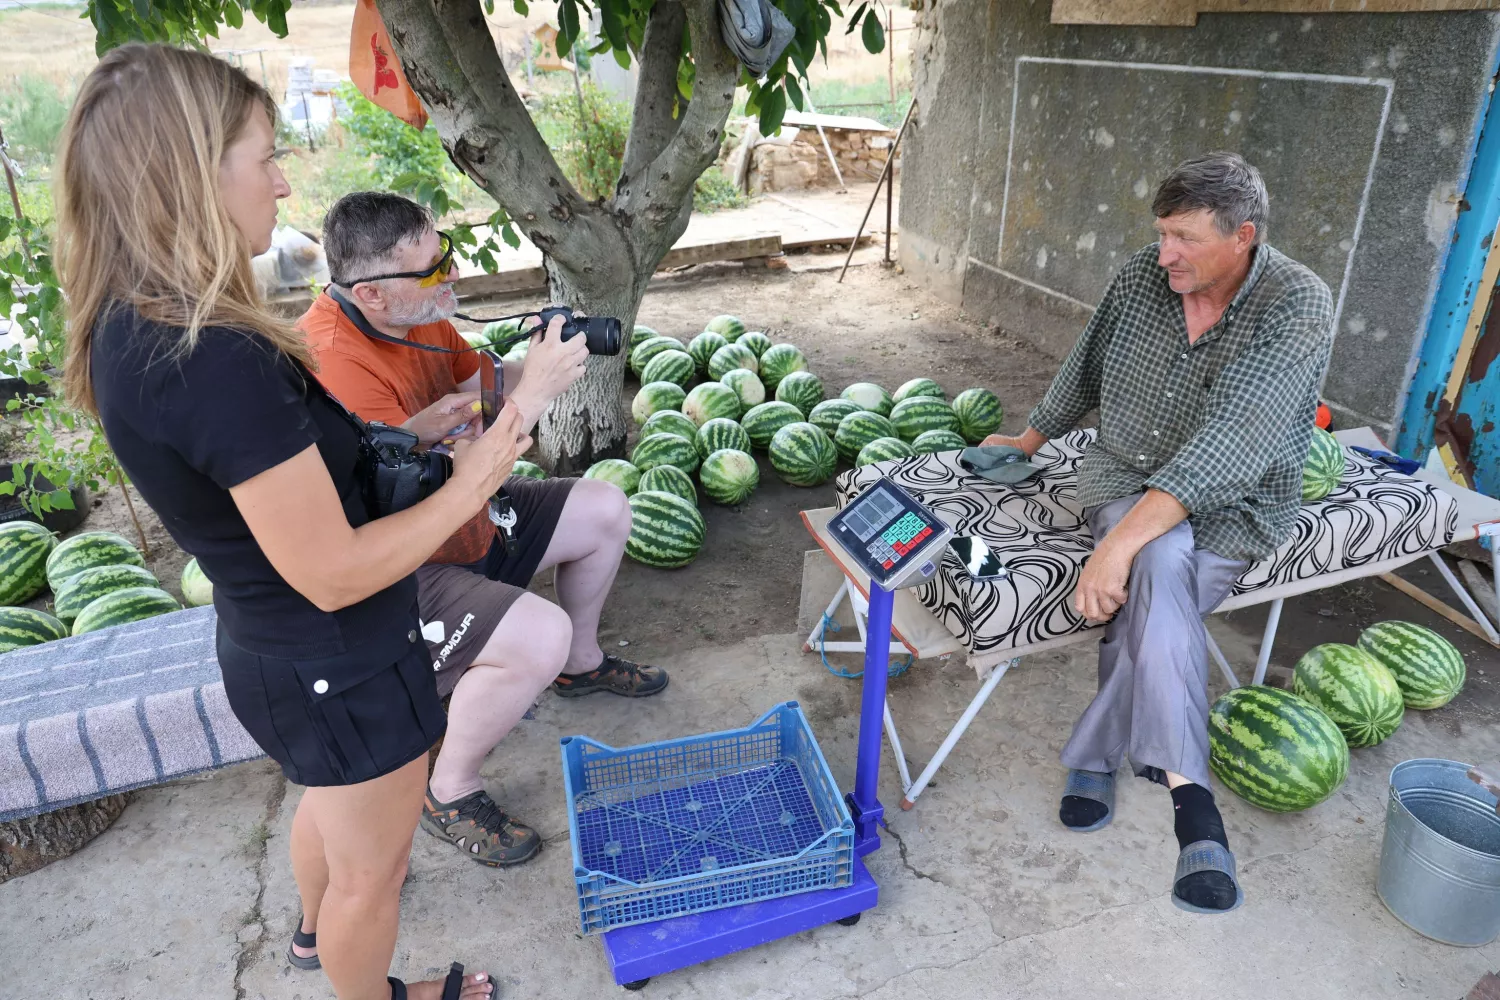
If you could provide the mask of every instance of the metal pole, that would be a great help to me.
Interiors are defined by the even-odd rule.
[[[891,624],[894,596],[872,580],[870,586],[855,784],[849,800],[856,824],[855,852],[862,856],[879,848],[878,828],[883,812],[878,796],[878,783],[890,655]]]
[[[847,188],[843,178],[841,170],[833,153],[824,130],[820,123],[815,125],[830,164],[836,176],[841,193],[847,193]],[[811,96],[810,91],[806,94],[806,102],[809,112],[814,114],[818,113]]]
[[[896,153],[912,117],[916,102],[914,98],[908,108],[900,130],[891,148],[881,174],[861,222],[852,241],[845,261],[836,282],[841,284],[880,191],[879,183],[888,182]]]
[[[12,171],[12,162],[8,154],[4,137],[0,130],[0,165],[3,165],[8,189],[17,224],[17,234],[25,257],[30,264],[34,262],[24,228],[25,217],[20,204],[14,175]]]
[[[888,54],[888,74],[890,101],[893,107],[896,100],[896,93],[894,79],[894,47],[893,16],[891,11],[887,8],[886,43]]]
[[[893,179],[888,179],[885,186],[886,194],[886,212],[883,266],[888,267],[892,264],[891,253],[891,232],[893,221]]]

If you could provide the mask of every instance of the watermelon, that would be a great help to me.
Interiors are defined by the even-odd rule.
[[[1421,710],[1440,708],[1452,700],[1462,689],[1466,678],[1466,667],[1462,656],[1452,644],[1434,631],[1415,624],[1398,621],[1379,622],[1364,630],[1358,638],[1357,645],[1389,669],[1401,691],[1406,707]]]
[[[749,331],[736,338],[735,342],[750,349],[758,359],[773,345],[771,340],[764,332],[756,331]]]
[[[110,592],[88,604],[79,614],[72,625],[72,635],[79,635],[180,610],[181,606],[168,592],[155,587],[133,587]]]
[[[130,588],[159,588],[159,581],[148,569],[128,564],[94,567],[75,574],[62,584],[54,595],[54,611],[58,619],[70,626],[82,611],[95,600],[114,591]],[[188,565],[201,576],[194,560]]]
[[[652,356],[640,373],[642,383],[650,383],[662,381],[671,382],[684,387],[695,377],[697,367],[691,355],[684,351],[666,350]]]
[[[661,491],[674,494],[697,505],[697,494],[692,479],[687,473],[672,465],[658,465],[644,472],[641,476],[638,491],[643,492]]]
[[[130,542],[116,533],[107,531],[93,531],[75,535],[58,544],[46,559],[46,576],[48,584],[55,593],[69,577],[85,569],[103,565],[129,564],[144,567],[144,559]]]
[[[200,567],[197,558],[192,558],[184,568],[180,580],[180,589],[186,603],[190,606],[205,606],[211,604],[213,588],[212,583]]]
[[[69,636],[69,630],[63,623],[53,616],[42,611],[24,607],[2,607],[0,611],[0,653],[57,640]]]
[[[523,340],[510,348],[502,357],[502,361],[519,363],[525,360],[529,347],[529,341]]]
[[[723,314],[715,317],[709,321],[704,331],[717,333],[723,336],[729,341],[733,342],[746,332],[745,324],[738,318],[727,314]]]
[[[539,466],[529,461],[517,459],[513,466],[511,475],[541,480],[545,480],[547,476],[546,472]]]
[[[935,381],[929,378],[918,377],[910,380],[900,386],[892,395],[893,402],[898,403],[908,398],[919,396],[933,397],[946,402],[946,395],[940,385]]]
[[[643,424],[651,415],[662,410],[681,410],[687,394],[681,386],[671,382],[662,381],[644,384],[638,392],[632,404],[631,410],[633,418],[638,425]]]
[[[740,410],[741,414],[766,401],[766,394],[764,386],[756,373],[746,369],[741,368],[730,370],[722,375],[719,381],[736,393],[740,401]]]
[[[755,459],[747,452],[734,449],[722,449],[711,453],[705,458],[699,472],[699,479],[706,495],[716,503],[733,506],[742,503],[750,496],[758,484],[759,470]]]
[[[648,340],[659,336],[657,331],[647,326],[637,324],[634,327],[626,351],[631,352],[642,343]]]
[[[808,420],[816,425],[832,438],[836,434],[838,426],[844,417],[851,413],[861,411],[860,406],[845,399],[832,399],[816,404],[808,415]]]
[[[629,363],[631,370],[640,378],[647,363],[658,354],[670,350],[675,350],[687,353],[687,348],[681,341],[675,338],[663,336],[657,336],[645,341],[633,349],[630,354]]]
[[[719,382],[706,382],[698,385],[689,392],[683,405],[683,412],[694,425],[693,434],[684,436],[696,437],[697,429],[709,421],[717,418],[738,419],[743,410],[740,398],[731,388]]]
[[[776,387],[775,399],[795,405],[806,417],[818,403],[823,402],[824,390],[823,383],[818,377],[807,371],[794,371],[787,374]]]
[[[509,350],[511,345],[507,343],[521,330],[522,319],[510,319],[492,322],[485,325],[479,335],[482,343],[473,346],[492,347],[504,350]],[[525,342],[526,338],[521,338],[521,342]]]
[[[915,396],[896,403],[892,408],[889,418],[899,437],[910,444],[923,432],[934,430],[960,431],[960,420],[945,401],[928,396]]]
[[[721,334],[711,331],[704,331],[692,339],[688,345],[688,352],[692,357],[700,374],[707,375],[709,362],[715,352],[729,343]]]
[[[651,415],[641,427],[640,438],[642,439],[662,433],[672,433],[691,440],[696,437],[698,425],[683,412],[674,410],[659,410]],[[683,406],[689,406],[685,399]]]
[[[1338,643],[1327,643],[1314,647],[1301,657],[1294,669],[1292,691],[1322,710],[1342,732],[1350,748],[1375,746],[1393,733],[1400,724],[1404,714],[1402,694],[1393,675],[1383,664],[1356,647]]]
[[[961,434],[946,430],[930,430],[918,435],[911,443],[913,451],[918,454],[924,454],[949,451],[962,450],[968,446]]]
[[[834,443],[821,429],[808,422],[794,422],[782,427],[775,432],[769,445],[769,456],[773,466],[784,481],[793,486],[810,487],[821,485],[832,476],[837,466],[838,454]]]
[[[642,472],[660,465],[673,465],[687,474],[696,470],[700,462],[700,457],[693,441],[671,434],[661,434],[639,441],[631,457],[631,463]]]
[[[977,444],[989,435],[997,431],[1003,420],[1003,408],[997,396],[986,388],[971,388],[959,393],[952,402],[951,409],[958,419],[960,432],[970,444]]]
[[[856,461],[859,453],[870,442],[883,437],[897,437],[896,433],[889,420],[871,411],[861,410],[850,414],[841,421],[834,437],[837,448],[841,457],[850,462]]]
[[[708,367],[709,378],[720,380],[724,374],[732,370],[743,368],[753,373],[758,372],[758,360],[748,348],[735,343],[731,343],[717,350],[710,359]]]
[[[1337,487],[1344,471],[1344,455],[1341,447],[1332,434],[1322,428],[1314,427],[1308,453],[1304,463],[1301,497],[1304,502],[1312,502],[1324,499]]]
[[[0,527],[0,582],[0,605],[17,605],[29,600],[42,590],[47,581],[46,567],[57,544],[55,537],[48,529],[33,521],[22,520],[9,522]]]
[[[595,463],[583,474],[583,478],[597,479],[612,483],[618,487],[628,496],[638,491],[642,470],[632,463],[622,459],[608,458]]]
[[[741,425],[733,420],[725,418],[715,418],[706,422],[697,432],[695,443],[701,457],[705,458],[715,451],[727,449],[750,452],[752,447],[749,436]]]
[[[877,384],[861,382],[850,385],[841,394],[841,398],[851,401],[865,410],[877,413],[883,417],[889,414],[893,406],[892,396]]]
[[[772,438],[776,432],[786,425],[803,421],[803,414],[793,405],[780,401],[761,403],[744,414],[740,421],[755,448],[764,450],[769,447]]]
[[[1330,797],[1346,779],[1349,763],[1349,747],[1336,724],[1320,709],[1291,692],[1262,685],[1233,688],[1212,704],[1209,719],[1210,766],[1214,774],[1230,789],[1254,805],[1275,813],[1308,809]]]
[[[807,362],[802,352],[792,345],[783,343],[775,345],[764,352],[759,359],[759,373],[764,384],[773,391],[778,387],[782,379],[794,371],[807,371]]]
[[[636,493],[629,501],[632,513],[632,526],[625,550],[627,555],[644,565],[660,568],[674,568],[686,565],[695,558],[702,546],[706,530],[703,518],[694,504],[672,493],[652,491]]]
[[[881,437],[871,441],[860,450],[855,461],[856,468],[874,463],[892,459],[910,457],[915,454],[912,446],[896,437]]]

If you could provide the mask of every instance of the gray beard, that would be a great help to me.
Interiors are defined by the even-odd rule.
[[[457,309],[456,297],[450,293],[408,308],[404,306],[399,310],[393,310],[387,313],[387,322],[394,326],[410,327],[434,323],[451,317]]]

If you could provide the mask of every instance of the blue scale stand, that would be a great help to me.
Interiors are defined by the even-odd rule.
[[[883,807],[877,795],[889,661],[889,642],[894,591],[918,585],[932,577],[952,532],[939,519],[891,481],[882,479],[868,487],[829,522],[829,534],[870,576],[868,622],[862,690],[855,784],[845,798],[855,825],[853,884],[844,888],[811,891],[763,901],[614,929],[601,934],[605,955],[616,983],[630,990],[642,989],[650,978],[831,923],[851,926],[878,902],[878,886],[860,859],[880,848],[878,828],[883,823]]]

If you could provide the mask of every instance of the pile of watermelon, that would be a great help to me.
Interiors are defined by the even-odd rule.
[[[16,521],[0,526],[0,633],[0,653],[86,633],[181,609],[180,604],[145,566],[144,557],[127,539],[108,530],[79,533],[59,543],[49,530],[34,522]],[[191,605],[211,602],[211,586],[193,560],[183,572],[182,591]],[[20,606],[51,589],[51,612]]]
[[[1406,709],[1428,710],[1445,706],[1461,691],[1467,670],[1459,650],[1432,630],[1407,622],[1387,621],[1366,628],[1354,645],[1326,643],[1313,648],[1296,663],[1291,692],[1262,685],[1233,689],[1217,700],[1209,711],[1210,768],[1226,786],[1253,804],[1274,812],[1300,811],[1331,797],[1347,776],[1351,750],[1375,746],[1390,736],[1402,722]]]

